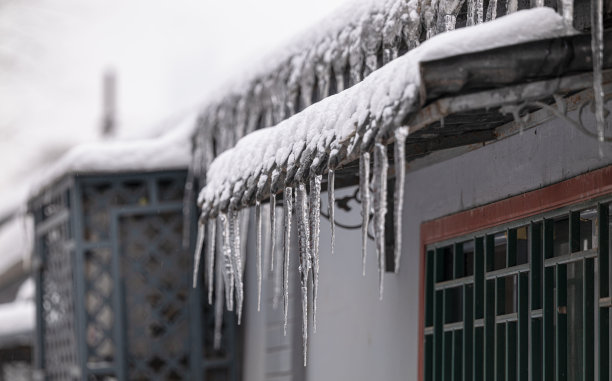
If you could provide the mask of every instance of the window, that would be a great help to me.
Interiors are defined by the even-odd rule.
[[[611,304],[610,260],[610,239],[612,231],[612,197],[607,195],[537,214],[436,241],[424,239],[424,245],[422,375],[424,380],[579,380],[610,379],[610,310]]]

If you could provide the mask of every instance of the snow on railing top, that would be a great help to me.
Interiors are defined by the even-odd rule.
[[[30,198],[39,194],[65,175],[73,173],[112,173],[130,171],[147,171],[165,169],[187,168],[191,159],[191,149],[190,144],[195,126],[195,114],[187,116],[166,134],[156,138],[125,140],[106,140],[78,145],[72,148],[58,160],[42,171],[42,173],[30,187]]]
[[[374,72],[358,84],[340,93],[327,98],[274,126],[256,131],[239,140],[236,145],[219,155],[210,165],[206,174],[207,183],[200,193],[198,202],[202,209],[196,253],[196,270],[203,244],[205,226],[208,225],[208,246],[206,252],[206,271],[211,282],[214,266],[218,271],[217,279],[224,279],[228,301],[232,301],[236,289],[236,309],[240,320],[243,295],[239,210],[253,204],[256,208],[258,282],[261,282],[261,251],[262,201],[270,197],[270,226],[276,227],[276,193],[283,192],[285,240],[277,239],[279,248],[284,241],[283,286],[285,314],[288,300],[287,288],[292,214],[295,206],[302,302],[304,314],[303,333],[306,342],[307,329],[308,287],[312,281],[314,299],[312,311],[315,315],[318,281],[319,209],[322,174],[328,173],[329,214],[333,217],[334,172],[337,166],[360,158],[360,192],[362,201],[364,237],[367,233],[369,210],[374,210],[374,226],[381,298],[385,265],[385,217],[387,209],[386,191],[388,161],[385,143],[388,137],[395,136],[395,158],[397,165],[394,213],[396,272],[399,267],[401,224],[404,177],[404,143],[410,128],[400,125],[406,116],[417,111],[419,106],[419,62],[559,36],[572,32],[563,18],[548,7],[518,12],[491,22],[438,35]],[[214,265],[216,229],[219,224],[223,238],[216,246],[221,257]],[[370,152],[373,152],[373,173],[370,181]],[[209,301],[214,287],[209,282]],[[223,303],[223,297],[216,297],[218,303]],[[275,271],[282,271],[278,264]]]

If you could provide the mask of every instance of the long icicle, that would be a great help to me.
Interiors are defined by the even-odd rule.
[[[284,220],[285,224],[284,247],[283,279],[284,312],[284,334],[286,337],[287,331],[288,312],[289,294],[289,266],[291,239],[291,225],[293,204],[292,195],[292,187],[286,187],[284,191]]]
[[[214,326],[213,345],[215,350],[220,349],[222,333],[223,315],[224,293],[223,259],[219,254],[217,257],[216,264],[217,272],[216,276],[215,301],[214,313],[215,321]]]
[[[273,305],[273,309],[276,310],[280,302],[282,288],[283,282],[283,273],[284,269],[282,265],[283,261],[283,246],[279,244],[271,254],[273,256],[276,258],[277,264],[274,269],[273,274],[274,280]],[[275,234],[274,238],[277,242],[281,242],[283,238],[283,216],[284,215],[280,214],[280,218],[277,218],[275,222],[276,226]]]
[[[271,241],[270,258],[270,272],[274,272],[275,259],[276,239],[276,194],[271,192],[270,199],[270,220],[271,232],[270,237]]]
[[[383,291],[385,267],[385,219],[387,211],[386,199],[387,195],[387,176],[388,166],[386,146],[377,142],[375,146],[374,159],[374,173],[373,180],[374,202],[374,225],[376,245],[378,259],[379,281],[379,297],[382,301],[383,295]]]
[[[258,313],[261,307],[261,298],[262,276],[262,224],[261,205],[260,201],[256,201],[256,206],[255,210],[256,218],[256,250],[257,272],[257,285],[258,289],[257,308]]]
[[[593,71],[593,85],[595,109],[595,114],[597,133],[599,144],[599,156],[603,157],[603,143],[605,139],[604,93],[602,83],[603,49],[604,51],[603,38],[603,0],[591,0],[591,40]]]
[[[206,252],[206,264],[207,268],[206,275],[208,283],[208,303],[212,305],[213,298],[213,294],[215,257],[216,226],[217,224],[216,219],[213,218],[208,220],[208,238]]]
[[[192,284],[193,288],[196,288],[200,262],[202,249],[203,249],[203,245],[205,236],[205,225],[200,221],[198,224],[197,241],[196,248],[194,254],[194,258],[193,279]]]
[[[230,242],[232,253],[232,261],[233,267],[235,288],[236,304],[236,310],[238,322],[237,322],[239,326],[241,323],[241,319],[244,293],[243,293],[242,270],[241,245],[240,244],[240,227],[239,210],[232,209],[229,216],[230,234]]]
[[[329,219],[331,227],[331,255],[335,254],[334,253],[335,237],[335,179],[335,169],[329,169],[328,174],[328,211]]]
[[[302,328],[303,344],[304,366],[306,366],[307,356],[308,320],[308,292],[309,272],[311,265],[311,250],[309,226],[310,224],[309,217],[308,196],[304,182],[298,185],[296,197],[297,226],[299,255],[299,266],[302,304]]]
[[[394,204],[394,228],[395,232],[394,253],[394,269],[395,273],[399,273],[400,262],[402,250],[402,219],[404,195],[405,169],[405,143],[409,131],[408,127],[401,127],[395,130],[395,142],[394,159],[395,181]]]
[[[370,152],[365,152],[360,156],[359,167],[359,182],[362,207],[362,273],[365,277],[366,267],[367,247],[370,206],[370,191],[369,187],[370,169]]]
[[[313,275],[313,301],[312,305],[313,327],[313,331],[316,332],[317,324],[316,314],[317,310],[318,284],[319,278],[319,248],[320,226],[321,190],[322,175],[315,175],[310,180],[310,193],[309,197],[310,217],[310,233],[311,237],[310,241],[311,253],[311,259]]]
[[[222,234],[223,271],[223,278],[226,291],[225,293],[227,309],[232,312],[234,305],[234,274],[232,260],[232,253],[230,241],[230,233],[228,217],[226,213],[220,213],[219,218],[223,227]]]

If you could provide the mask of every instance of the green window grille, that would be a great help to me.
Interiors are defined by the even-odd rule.
[[[610,380],[610,314],[611,300],[610,263],[610,236],[612,224],[612,196],[574,205],[427,246],[425,255],[424,380]]]

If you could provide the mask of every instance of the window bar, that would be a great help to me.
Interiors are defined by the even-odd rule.
[[[594,310],[595,309],[594,302],[594,259],[585,259],[583,265],[583,323],[583,380],[594,380]]]
[[[556,266],[557,306],[556,344],[556,351],[557,381],[563,381],[567,380],[567,264],[559,264]]]
[[[426,334],[424,342],[425,351],[424,362],[425,360],[424,369],[424,381],[433,381],[433,334]]]
[[[570,242],[570,253],[581,251],[580,234],[580,213],[581,212],[577,211],[570,212],[569,224],[570,232],[569,236]]]
[[[443,376],[444,365],[443,356],[443,326],[444,322],[443,317],[444,301],[443,296],[444,290],[435,291],[434,320],[434,336],[433,340],[434,344],[433,368],[435,381],[443,381]]]
[[[530,231],[530,260],[529,262],[530,266],[531,288],[531,309],[536,310],[542,308],[542,293],[541,280],[543,263],[542,256],[542,224],[538,222],[534,223],[531,223],[529,231]]]
[[[485,271],[484,254],[484,241],[483,237],[475,237],[474,258],[474,293],[475,297],[474,310],[474,315],[475,319],[483,319],[484,294],[484,275]]]
[[[528,274],[523,273],[518,275],[518,354],[518,379],[522,381],[528,381],[528,355],[529,351],[528,334],[529,319],[528,304],[528,297],[529,293],[528,286],[529,279]]]
[[[435,251],[431,250],[426,252],[426,263],[425,286],[425,327],[429,327],[433,325],[434,299],[434,286],[435,282],[434,277],[434,252]]]
[[[462,353],[463,331],[460,329],[452,332],[453,338],[453,358],[452,381],[461,381],[463,372],[462,369]]]
[[[495,369],[496,379],[499,381],[505,380],[506,344],[506,323],[497,323],[495,331]],[[495,288],[496,286],[495,295],[496,309],[495,313],[497,322],[497,316],[505,314],[504,304],[505,290],[505,277],[495,279]]]
[[[485,349],[484,353],[485,359],[484,363],[485,371],[485,380],[493,380],[494,376],[495,348],[494,349],[495,339],[495,280],[486,280],[485,311],[485,330],[484,334],[485,342]]]
[[[452,355],[453,349],[453,331],[445,331],[443,337],[444,347],[442,365],[443,363],[442,369],[443,368],[442,372],[443,376],[443,380],[447,381],[452,379],[452,370],[454,363]]]
[[[474,364],[473,373],[473,381],[483,381],[483,366],[484,362],[483,353],[483,344],[484,340],[483,333],[484,327],[476,327],[474,330],[474,337],[475,343],[473,363]]]
[[[506,358],[505,354],[506,336],[506,323],[498,323],[496,326],[496,348],[495,352],[496,354],[495,358],[496,378],[497,381],[505,381],[505,366]]]
[[[507,229],[506,256],[506,261],[507,267],[511,267],[516,266],[517,262],[517,253],[516,255],[517,247],[517,228]]]
[[[463,277],[465,275],[464,268],[463,248],[463,244],[461,243],[456,243],[454,246],[454,270],[453,274],[455,279]]]
[[[542,338],[542,317],[533,317],[533,310],[541,310],[542,306],[542,271],[543,267],[542,236],[542,222],[532,222],[529,229],[530,239],[530,256],[529,261],[530,269],[529,273],[531,290],[531,309],[532,313],[531,324],[531,380],[541,380],[543,375],[542,370],[542,351],[543,347]]]
[[[489,271],[493,271],[494,269],[494,252],[495,250],[494,245],[495,247],[494,238],[494,234],[491,234],[486,236],[486,242],[485,253],[486,257],[485,262],[486,266],[485,268],[487,272]]]
[[[463,380],[471,380],[472,378],[473,345],[473,301],[474,289],[473,285],[465,285],[463,288],[464,293],[463,314],[464,327],[463,329],[464,333],[463,348]]]
[[[599,213],[599,220],[598,224],[599,238],[598,244],[599,252],[599,267],[598,271],[599,281],[599,293],[600,303],[603,298],[610,297],[609,266],[609,205],[598,205]],[[609,324],[610,314],[610,309],[606,306],[599,306],[599,333],[598,337],[599,367],[599,381],[605,381],[609,380],[610,364],[610,346],[609,342],[610,330]]]
[[[435,291],[434,322],[434,380],[438,381],[442,381],[444,376],[444,333],[443,326],[445,322],[444,317],[444,290]],[[444,272],[443,253],[442,249],[435,249],[434,265],[435,281],[438,282],[443,280]]]
[[[554,342],[555,335],[554,334],[554,283],[555,267],[546,267],[544,270],[544,295],[543,318],[543,345],[544,375],[543,379],[546,381],[550,381],[554,380],[555,343]]]
[[[483,319],[483,307],[485,304],[484,290],[485,292],[484,281],[484,271],[485,267],[484,258],[484,241],[482,237],[477,237],[474,241],[474,314],[475,319]],[[482,381],[484,376],[483,372],[484,368],[484,336],[484,327],[478,327],[474,329],[474,344],[473,371],[474,381]]]
[[[506,349],[506,380],[516,380],[517,374],[517,322],[507,322],[506,325],[506,342],[507,340]]]

